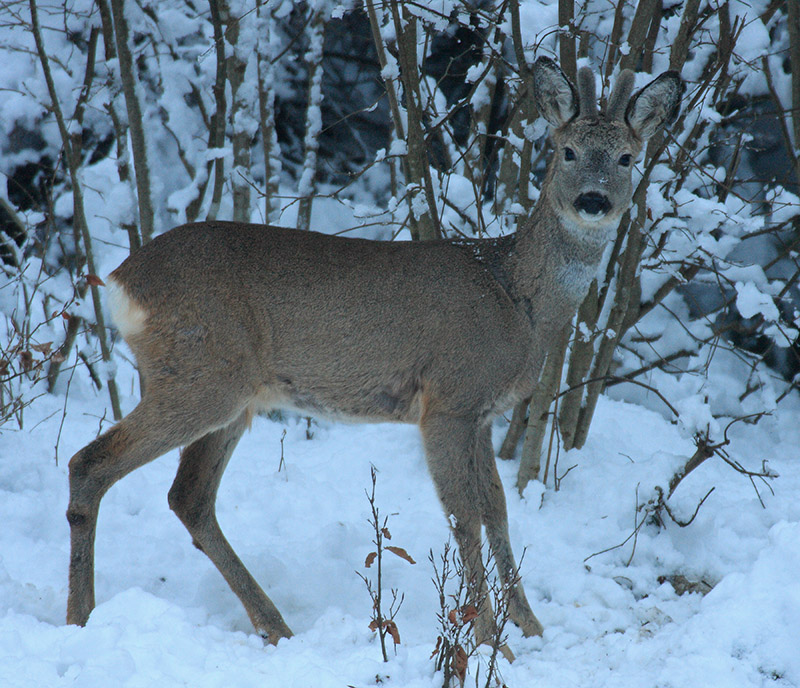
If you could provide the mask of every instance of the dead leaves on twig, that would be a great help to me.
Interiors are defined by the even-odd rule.
[[[449,661],[450,673],[458,678],[460,685],[464,685],[469,662],[469,656],[462,646],[459,644],[454,647],[450,646],[448,642],[443,640],[443,636],[438,636],[435,647],[430,657],[431,660],[442,652],[444,656],[440,660],[446,662],[449,655]]]
[[[452,609],[448,615],[448,620],[455,626],[463,626],[478,617],[478,609],[473,605],[467,605],[457,609]]]
[[[377,620],[373,619],[368,626],[370,630],[375,631],[382,627],[386,633],[388,633],[392,638],[394,644],[397,645],[401,644],[399,630],[395,622],[391,619],[385,620],[379,625]]]
[[[416,562],[406,550],[400,547],[392,546],[385,546],[384,549],[392,553],[411,564],[416,564]],[[375,551],[368,554],[365,560],[365,568],[370,568],[379,554]]]
[[[465,650],[459,645],[455,650],[453,657],[453,672],[459,680],[462,686],[464,685],[468,666],[468,656]]]
[[[406,550],[400,547],[392,546],[386,546],[385,549],[391,552],[397,556],[405,560],[412,565],[416,564],[416,561],[408,554]]]
[[[382,588],[383,578],[383,552],[388,551],[411,564],[416,563],[406,550],[400,547],[384,545],[386,540],[391,540],[392,536],[387,526],[388,517],[381,519],[375,496],[377,473],[375,467],[370,468],[372,489],[366,493],[370,506],[371,518],[367,520],[373,529],[375,550],[368,553],[363,566],[368,569],[375,565],[374,579],[359,572],[355,572],[364,582],[372,602],[372,619],[368,625],[369,629],[378,634],[383,660],[388,661],[385,637],[390,636],[395,646],[401,643],[399,630],[394,618],[405,597],[394,588],[389,591],[390,601],[388,611],[385,610],[385,594]]]

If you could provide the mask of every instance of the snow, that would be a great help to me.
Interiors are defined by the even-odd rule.
[[[265,648],[237,599],[167,507],[166,496],[178,462],[176,452],[160,458],[116,484],[102,501],[97,540],[97,606],[85,628],[64,625],[69,537],[65,513],[68,496],[67,458],[108,424],[104,398],[76,375],[70,397],[45,395],[26,410],[24,431],[5,427],[0,444],[0,682],[4,686],[345,686],[416,686],[441,686],[430,657],[438,633],[437,604],[428,552],[440,553],[449,533],[427,473],[416,429],[401,425],[341,425],[315,420],[307,440],[305,420],[289,417],[282,422],[258,418],[237,449],[222,484],[217,510],[223,530],[297,635]],[[800,524],[797,405],[754,426],[734,425],[730,453],[748,468],[758,469],[763,458],[780,475],[767,490],[760,484],[761,505],[752,485],[720,461],[709,460],[683,481],[670,501],[675,512],[687,517],[710,487],[716,487],[690,527],[644,525],[633,542],[586,560],[593,554],[624,542],[633,531],[637,511],[695,449],[674,425],[642,407],[602,397],[586,448],[560,456],[561,490],[533,482],[521,499],[513,488],[516,462],[498,461],[508,498],[511,537],[521,563],[526,592],[546,631],[543,639],[525,639],[513,626],[507,633],[517,661],[499,665],[506,685],[591,686],[800,686],[800,660],[796,651],[800,628]],[[377,640],[368,627],[371,604],[358,572],[372,547],[366,495],[370,464],[378,469],[376,500],[396,543],[419,562],[413,566],[395,556],[385,559],[385,589],[396,588],[406,596],[396,620],[404,642],[384,665]],[[705,598],[696,593],[680,596],[658,577],[676,573],[715,585]],[[123,361],[118,377],[121,389],[133,389],[133,370]],[[500,420],[495,429],[496,447],[505,425]],[[123,401],[129,411],[137,399],[129,395]],[[282,433],[285,467],[279,469]]]
[[[753,282],[739,282],[735,285],[737,294],[736,305],[741,315],[745,318],[751,318],[760,314],[767,320],[774,321],[779,319],[779,314],[778,310],[770,296],[761,292]]]

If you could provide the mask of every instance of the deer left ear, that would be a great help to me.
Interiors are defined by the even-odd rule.
[[[553,60],[542,56],[537,59],[533,66],[533,93],[535,102],[540,115],[546,119],[553,127],[560,127],[578,114],[578,98],[576,88]]]
[[[627,107],[625,118],[628,124],[641,139],[645,140],[650,138],[663,126],[674,122],[680,110],[681,97],[685,89],[685,85],[678,72],[674,71],[668,71],[663,73],[635,94],[631,99]]]

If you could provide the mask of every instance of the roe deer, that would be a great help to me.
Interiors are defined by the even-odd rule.
[[[677,116],[683,85],[677,72],[665,72],[631,97],[634,74],[623,70],[602,114],[597,111],[594,74],[582,67],[577,90],[553,61],[540,57],[532,68],[535,103],[551,127],[554,152],[537,204],[516,235],[494,239],[418,242],[379,242],[243,223],[207,222],[173,228],[137,250],[110,275],[111,304],[119,329],[135,355],[145,384],[140,404],[117,424],[77,453],[69,463],[71,551],[67,622],[83,625],[94,607],[94,541],[99,502],[111,485],[128,473],[176,447],[184,446],[168,502],[190,533],[196,546],[208,555],[243,604],[256,630],[272,644],[292,634],[280,613],[242,563],[219,528],[215,513],[216,493],[227,462],[255,412],[282,407],[358,421],[395,421],[419,424],[429,470],[454,533],[475,596],[484,589],[480,529],[484,525],[500,576],[509,586],[509,615],[528,637],[543,630],[525,598],[509,541],[505,500],[491,441],[491,419],[531,393],[552,337],[564,328],[582,300],[632,195],[631,168],[646,139]],[[494,626],[491,614],[482,613],[475,624],[479,642],[491,640]]]

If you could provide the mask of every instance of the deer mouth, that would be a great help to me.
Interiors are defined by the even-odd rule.
[[[587,219],[600,219],[610,212],[612,205],[608,197],[603,194],[596,192],[587,192],[579,195],[577,199],[573,202],[573,206],[578,213],[583,217]]]

